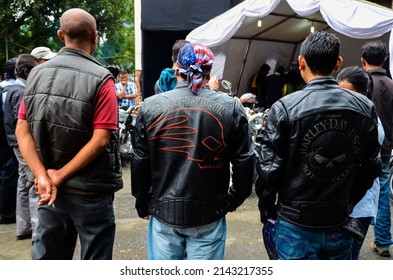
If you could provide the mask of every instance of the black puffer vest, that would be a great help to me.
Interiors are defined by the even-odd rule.
[[[91,138],[93,134],[92,122],[99,91],[105,82],[112,77],[110,72],[103,67],[92,57],[79,49],[63,48],[54,59],[32,69],[28,79],[24,97],[26,105],[27,121],[35,141],[37,149],[46,168],[59,169],[71,160]],[[73,189],[79,192],[93,193],[112,192],[122,188],[122,179],[117,137],[117,132],[113,132],[109,144],[103,152],[87,166],[78,172],[61,186],[65,189]]]

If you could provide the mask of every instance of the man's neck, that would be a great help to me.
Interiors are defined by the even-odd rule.
[[[382,66],[378,66],[372,65],[366,64],[368,65],[364,65],[363,67],[365,71],[369,71],[378,69],[382,68]]]

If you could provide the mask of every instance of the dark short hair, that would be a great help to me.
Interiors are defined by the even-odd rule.
[[[128,70],[124,68],[121,68],[119,71],[118,75],[120,75],[129,74]]]
[[[39,59],[36,57],[30,54],[22,54],[18,56],[16,63],[15,70],[16,76],[20,78],[27,79],[27,75],[25,74],[25,70],[28,70],[30,73],[30,70],[39,64]]]
[[[337,76],[337,82],[339,83],[343,81],[347,81],[349,83],[354,87],[355,91],[360,93],[366,95],[372,90],[372,80],[365,70],[357,66],[350,66],[341,70]]]
[[[300,55],[303,56],[306,61],[308,66],[313,74],[316,74],[326,76],[331,75],[333,71],[339,57],[340,47],[340,41],[338,37],[334,34],[323,31],[321,32],[314,32],[308,35],[308,37],[302,43],[300,51]]]
[[[283,66],[279,66],[277,69],[277,71],[280,75],[284,75],[285,73],[285,68]]]
[[[175,63],[176,63],[178,54],[182,46],[183,46],[187,43],[189,43],[189,41],[181,39],[177,39],[172,47],[172,62]]]
[[[382,67],[385,61],[386,57],[386,53],[387,53],[385,44],[381,41],[380,40],[376,40],[374,41],[366,42],[361,48],[361,57],[369,64],[373,66],[378,66]]]
[[[1,72],[8,78],[15,78],[15,73],[16,57],[9,59],[8,61],[1,66]]]
[[[270,72],[268,71],[272,68],[267,64],[265,63],[261,65],[260,70],[262,72]]]

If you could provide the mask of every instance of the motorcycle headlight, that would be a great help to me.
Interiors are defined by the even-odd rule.
[[[257,131],[261,130],[262,129],[264,120],[263,119],[261,116],[257,116],[251,120],[250,125],[252,130]]]

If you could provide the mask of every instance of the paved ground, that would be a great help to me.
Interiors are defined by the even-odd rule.
[[[117,226],[116,237],[113,256],[115,260],[142,260],[146,259],[146,232],[147,222],[138,217],[134,208],[134,200],[130,192],[130,175],[129,168],[124,168],[124,179],[125,187],[115,195],[115,211]],[[249,260],[268,259],[261,237],[261,225],[259,222],[259,214],[257,208],[257,199],[254,192],[235,213],[229,213],[227,216],[227,228],[228,226],[226,253],[225,258],[229,260]],[[0,225],[0,260],[27,260],[31,259],[31,240],[16,241],[15,228],[15,224],[9,225]],[[372,251],[369,246],[372,234],[371,228],[361,251],[361,259],[366,260],[372,260],[387,259],[381,257]],[[79,259],[79,249],[77,248],[74,259]]]

